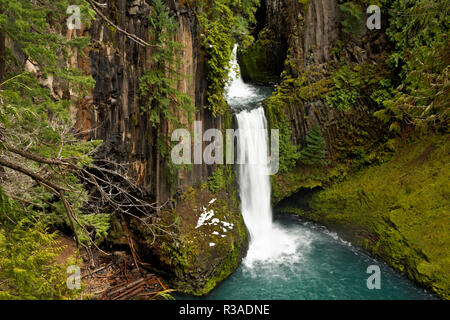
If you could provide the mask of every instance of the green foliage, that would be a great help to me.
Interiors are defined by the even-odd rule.
[[[294,167],[300,156],[298,149],[298,146],[294,145],[292,141],[292,131],[290,122],[282,109],[285,104],[285,97],[281,91],[277,91],[277,93],[269,98],[265,101],[266,107],[266,113],[270,129],[279,129],[279,173],[287,172]]]
[[[309,165],[323,165],[327,153],[326,148],[326,143],[320,130],[319,126],[316,125],[311,128],[310,132],[306,135],[306,147],[300,151],[299,161],[304,164]]]
[[[208,176],[208,180],[207,187],[208,185],[208,190],[213,193],[217,193],[220,191],[225,190],[226,186],[226,179],[224,175],[224,171],[222,167],[219,167],[214,170],[213,174],[209,177]]]
[[[97,213],[95,214],[83,214],[79,215],[78,219],[82,225],[91,227],[95,228],[96,233],[95,240],[96,243],[99,244],[105,240],[108,236],[108,232],[111,226],[110,224],[111,214],[106,214]],[[77,231],[80,236],[80,241],[88,242],[88,234],[87,236],[77,224]]]
[[[161,0],[153,0],[153,9],[148,17],[153,48],[151,57],[152,61],[152,66],[144,74],[140,79],[139,91],[141,96],[144,100],[144,106],[142,106],[142,111],[148,113],[152,126],[157,127],[160,123],[162,118],[166,119],[175,126],[179,125],[179,112],[188,116],[190,122],[195,109],[189,95],[181,92],[177,89],[178,82],[186,77],[182,75],[178,71],[181,63],[180,54],[182,47],[181,43],[173,40],[179,27],[174,18],[169,15],[169,10]]]
[[[224,97],[227,78],[233,43],[234,43],[233,34],[233,21],[234,23],[233,13],[226,0],[213,1],[212,7],[201,7],[198,17],[202,30],[202,45],[207,53],[208,74],[207,78],[208,82],[208,106],[212,111],[214,115],[221,115],[228,107]]]
[[[32,220],[24,218],[11,228],[0,228],[0,299],[25,299],[29,300],[40,299],[62,299],[75,298],[80,290],[69,290],[66,284],[67,273],[63,265],[56,262],[56,258],[63,249],[56,239],[57,234],[53,233],[49,233],[45,223],[39,220]],[[4,203],[2,203],[1,217],[0,222],[5,219]],[[12,206],[8,205],[8,213],[16,209]]]
[[[325,101],[332,107],[345,112],[356,108],[361,105],[372,106],[383,106],[384,101],[392,96],[392,82],[389,74],[383,66],[368,64],[358,64],[353,67],[344,60],[344,65],[337,70],[331,78],[332,84],[331,91],[325,97]]]
[[[392,129],[398,133],[403,126],[412,125],[419,129],[423,129],[427,127],[448,128],[449,104],[449,45],[448,34],[450,21],[448,12],[449,7],[446,1],[432,0],[422,0],[418,1],[406,0],[399,0],[391,2],[390,15],[390,22],[387,33],[395,48],[389,57],[388,65],[399,75],[399,81],[394,85],[392,96],[383,102],[383,108],[374,115],[390,124]]]
[[[232,165],[218,165],[213,172],[208,178],[208,181],[206,185],[208,190],[212,193],[217,194],[223,191],[227,192],[234,202],[235,200],[236,194],[234,170]]]
[[[360,5],[354,2],[348,2],[339,5],[339,9],[341,13],[342,17],[341,24],[343,32],[351,36],[356,36],[361,32],[363,24],[363,13],[362,9]]]
[[[334,90],[330,94],[326,96],[326,102],[331,106],[336,108],[341,111],[348,111],[354,106],[358,99],[359,95],[359,90],[360,82],[356,74],[350,69],[348,65],[345,65],[336,72],[332,79],[334,86]]]
[[[62,33],[62,29],[66,22],[67,17],[66,10],[70,5],[79,5],[81,13],[80,18],[85,25],[89,26],[90,21],[94,16],[94,12],[85,0],[44,0],[39,2],[24,0],[0,0],[0,28],[5,34],[6,38],[14,42],[17,47],[25,57],[38,66],[44,75],[51,74],[68,81],[81,80],[80,74],[77,69],[72,69],[61,62],[61,58],[67,59],[73,54],[69,48],[81,48],[87,45],[89,39],[85,37],[79,37],[68,41]],[[8,52],[7,70],[15,71],[19,63],[8,47]]]

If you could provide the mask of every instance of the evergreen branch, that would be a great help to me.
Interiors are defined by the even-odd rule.
[[[58,194],[62,191],[68,191],[68,189],[53,183],[54,182],[49,181],[40,175],[33,172],[19,165],[13,163],[9,161],[2,157],[0,157],[0,165],[4,166],[28,176],[34,180],[44,185],[49,187],[54,191],[58,192]]]

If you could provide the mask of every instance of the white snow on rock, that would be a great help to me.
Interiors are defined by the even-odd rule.
[[[197,224],[195,228],[196,229],[204,225],[212,225],[217,226],[225,232],[229,231],[225,228],[231,229],[229,230],[233,229],[234,225],[233,223],[229,223],[225,221],[222,221],[217,218],[213,218],[215,213],[213,209],[209,210],[207,210],[203,205],[202,208],[202,212],[199,217],[198,220]],[[214,203],[216,200],[216,198],[214,198],[208,203],[210,204]],[[220,234],[216,231],[215,231],[211,234],[218,235]]]
[[[224,225],[224,226],[229,228],[230,230],[233,229],[234,224],[223,221],[220,222]]]
[[[214,210],[212,210],[206,211],[206,208],[203,207],[203,211],[198,220],[197,226],[195,227],[196,229],[205,224],[206,220],[207,221],[214,216]]]

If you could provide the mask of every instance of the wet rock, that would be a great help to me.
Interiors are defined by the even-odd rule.
[[[245,255],[248,248],[248,236],[244,222],[236,203],[226,193],[212,194],[203,188],[199,189],[190,188],[181,198],[176,209],[162,212],[162,226],[172,234],[161,235],[156,243],[150,243],[148,230],[136,221],[131,223],[131,227],[139,254],[147,259],[160,272],[166,274],[165,279],[169,281],[172,287],[182,292],[195,295],[203,295],[208,293],[233,272],[234,272]],[[230,225],[224,232],[222,227],[225,222]],[[217,199],[210,203],[213,198]]]

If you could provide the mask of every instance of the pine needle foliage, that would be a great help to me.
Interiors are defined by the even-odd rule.
[[[306,165],[324,165],[327,152],[326,149],[326,143],[322,134],[320,130],[319,126],[316,125],[311,128],[311,131],[307,134],[306,139],[306,147],[300,151],[300,156],[299,161]]]
[[[26,210],[24,211],[18,203],[7,198],[0,187],[0,299],[12,300],[23,299],[31,300],[66,299],[75,298],[80,290],[70,290],[67,286],[66,281],[67,277],[66,266],[58,263],[56,259],[61,252],[63,248],[57,238],[57,234],[49,232],[48,225],[45,221],[34,217]]]

